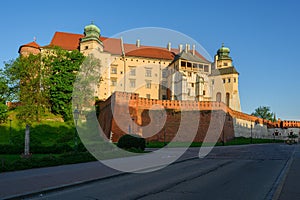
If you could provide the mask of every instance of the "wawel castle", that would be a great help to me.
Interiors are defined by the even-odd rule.
[[[223,46],[217,52],[212,63],[206,59],[198,52],[193,44],[183,44],[174,49],[171,45],[171,41],[166,41],[166,47],[150,46],[141,45],[140,39],[134,44],[123,43],[122,38],[109,38],[101,36],[99,28],[93,24],[85,26],[83,34],[78,34],[62,32],[56,32],[49,45],[41,46],[34,41],[30,43],[23,45],[19,48],[19,53],[23,55],[43,53],[56,46],[66,50],[78,50],[86,56],[93,51],[98,51],[105,56],[105,70],[102,74],[100,83],[94,94],[101,100],[107,99],[115,91],[138,93],[140,97],[151,99],[156,99],[204,101],[221,101],[234,110],[241,111],[238,86],[239,80],[239,74],[232,64],[232,59],[229,54],[230,52],[229,48]]]

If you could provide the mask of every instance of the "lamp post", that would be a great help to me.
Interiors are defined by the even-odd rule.
[[[253,139],[252,135],[252,131],[253,125],[251,120],[251,127],[250,125],[251,131],[251,138],[250,142],[252,145],[252,137]]]
[[[9,136],[9,143],[12,144],[12,138],[11,140],[12,136],[11,138],[12,133],[12,129],[11,122],[12,124],[12,119],[9,119],[10,123],[10,127]]]
[[[77,152],[77,148],[78,144],[77,139],[77,125],[79,117],[80,111],[79,113],[78,107],[77,105],[76,109],[75,109],[73,114],[74,114],[75,125],[74,140],[74,151]]]
[[[134,117],[132,117],[132,129],[131,127],[132,130],[132,134],[134,134]]]

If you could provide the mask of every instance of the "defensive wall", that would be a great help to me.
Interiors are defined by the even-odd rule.
[[[231,109],[221,102],[201,101],[193,101],[161,100],[141,98],[136,93],[116,92],[105,101],[98,103],[99,111],[99,123],[106,136],[113,142],[117,142],[120,137],[125,134],[130,133],[138,134],[150,141],[170,141],[175,138],[178,141],[189,141],[202,142],[207,135],[206,141],[226,141],[236,137],[270,138],[271,139],[282,139],[292,132],[295,134],[299,134],[300,121],[281,121],[273,122],[240,112]]]

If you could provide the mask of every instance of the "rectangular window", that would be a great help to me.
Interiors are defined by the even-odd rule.
[[[148,80],[146,82],[146,87],[147,89],[151,89],[151,82],[152,81]]]
[[[146,98],[149,99],[151,98],[150,94],[146,94]]]
[[[187,63],[187,67],[192,67],[192,63],[188,62]]]
[[[146,69],[145,76],[147,77],[151,77],[152,75],[152,69]]]
[[[165,78],[167,77],[167,72],[168,71],[164,70],[162,72],[162,77]]]
[[[181,62],[181,67],[186,67],[186,62],[182,61]]]
[[[208,65],[204,65],[204,72],[209,72],[209,66]]]
[[[191,83],[191,87],[194,87],[194,83]]]
[[[234,78],[234,83],[236,83],[236,78]]]
[[[134,67],[130,67],[130,76],[135,76],[136,74],[136,68]]]
[[[111,79],[111,86],[116,86],[117,84],[117,79]]]
[[[226,83],[226,79],[223,79],[223,83]]]
[[[130,86],[131,88],[135,88],[136,84],[136,80],[134,79],[130,79]]]
[[[230,83],[231,79],[229,77],[228,79],[228,83]]]
[[[203,95],[205,96],[206,95],[206,91],[204,89],[203,91]]]
[[[224,66],[228,66],[228,63],[226,62],[224,62]]]
[[[167,95],[162,95],[162,100],[167,100]]]
[[[117,68],[116,67],[112,67],[111,70],[112,75],[113,74],[117,74]]]

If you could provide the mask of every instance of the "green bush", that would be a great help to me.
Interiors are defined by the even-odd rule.
[[[128,134],[121,136],[118,142],[117,146],[120,148],[129,150],[132,149],[136,149],[144,151],[146,143],[144,138],[142,138],[138,135]]]

